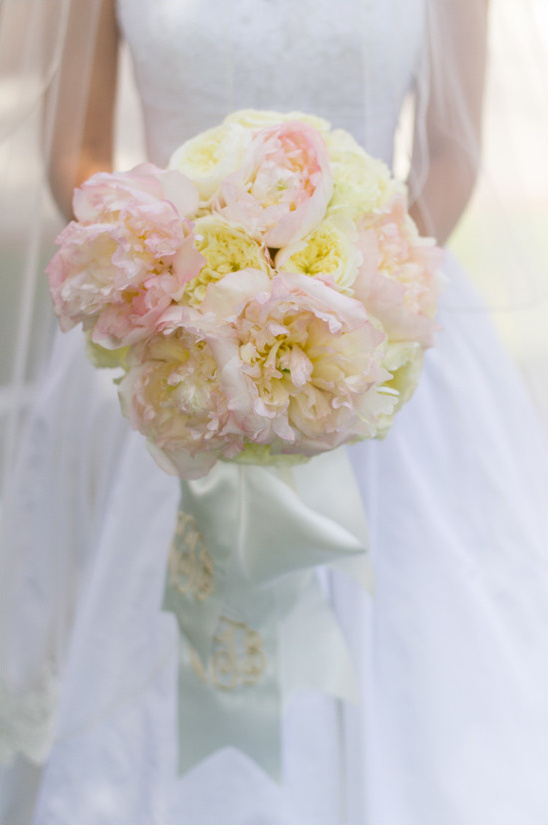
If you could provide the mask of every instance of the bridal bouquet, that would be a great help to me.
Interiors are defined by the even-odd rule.
[[[132,425],[147,436],[149,447],[161,466],[181,477],[181,502],[169,559],[163,608],[176,614],[182,640],[179,664],[180,771],[185,771],[223,745],[238,746],[274,776],[281,775],[280,720],[286,700],[302,684],[349,700],[355,695],[352,662],[336,620],[313,571],[318,564],[335,566],[370,588],[367,523],[352,469],[340,444],[385,435],[398,408],[410,397],[420,374],[424,349],[432,343],[441,254],[432,240],[421,238],[407,212],[405,188],[346,133],[308,115],[242,111],[179,147],[166,171],[147,163],[125,173],[95,174],[74,193],[75,220],[59,236],[60,247],[48,269],[53,302],[63,330],[82,322],[90,356],[97,366],[120,367],[119,396]]]
[[[186,479],[203,477],[219,459],[262,464],[296,460],[334,449],[341,444],[386,434],[396,410],[409,398],[418,381],[424,349],[432,343],[441,253],[432,240],[421,238],[407,212],[405,187],[391,177],[386,165],[368,155],[346,131],[331,129],[326,121],[307,115],[244,111],[228,116],[222,124],[184,143],[173,155],[167,171],[146,163],[127,172],[95,174],[74,193],[75,220],[58,237],[60,248],[47,269],[56,314],[64,331],[81,322],[87,337],[89,355],[97,366],[122,367],[125,373],[118,386],[122,407],[134,427],[147,436],[149,447],[162,467]]]

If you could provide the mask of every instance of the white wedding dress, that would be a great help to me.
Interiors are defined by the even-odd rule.
[[[482,312],[459,310],[478,301],[462,272],[451,262],[439,317],[442,328],[437,348],[428,352],[423,380],[384,442],[359,443],[348,450],[368,516],[377,581],[373,599],[340,573],[323,576],[357,668],[362,701],[356,707],[312,691],[301,691],[290,700],[283,721],[283,781],[279,786],[239,750],[221,749],[181,778],[176,777],[176,625],[173,615],[161,611],[166,562],[179,496],[177,480],[162,473],[121,414],[111,376],[86,364],[80,330],[58,335],[4,523],[11,580],[5,670],[8,747],[47,761],[35,769],[21,755],[5,773],[4,825],[493,825],[544,825],[548,819],[546,780],[548,773],[547,710],[546,465],[541,432],[520,382]],[[399,110],[423,44],[423,0],[317,0],[313,3],[290,0],[212,1],[118,0],[119,23],[132,50],[151,160],[162,164],[182,140],[220,121],[228,111],[244,107],[310,111],[352,131],[371,153],[390,161]],[[358,106],[367,83],[367,109]]]

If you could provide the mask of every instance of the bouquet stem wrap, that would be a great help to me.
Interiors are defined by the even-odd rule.
[[[177,528],[171,548],[164,609],[175,613],[180,629],[179,701],[180,771],[185,772],[208,755],[226,745],[243,750],[277,780],[280,776],[280,727],[284,703],[297,687],[314,688],[348,700],[355,699],[356,686],[352,664],[342,634],[313,568],[319,565],[335,565],[344,569],[368,589],[373,581],[367,550],[367,527],[361,500],[345,450],[336,450],[290,470],[219,462],[205,478],[183,482]]]

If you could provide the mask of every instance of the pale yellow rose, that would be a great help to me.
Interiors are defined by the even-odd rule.
[[[399,181],[394,180],[387,166],[382,161],[369,156],[350,134],[342,130],[335,130],[325,135],[333,174],[334,191],[327,211],[328,215],[340,213],[346,214],[354,220],[362,215],[380,210],[397,194],[405,193],[405,186]]]
[[[299,121],[307,123],[316,129],[325,136],[330,129],[330,124],[324,119],[297,111],[282,114],[274,111],[247,109],[235,112],[226,117],[224,123],[227,124],[238,124],[253,131],[257,130],[283,122],[292,121]]]
[[[204,300],[208,284],[219,280],[229,273],[249,268],[262,271],[268,274],[273,274],[263,246],[246,233],[244,229],[229,223],[216,215],[211,215],[196,219],[194,226],[195,243],[198,250],[205,258],[206,262],[198,274],[185,285],[183,303],[196,307]]]
[[[390,415],[385,415],[380,417],[378,436],[382,438],[386,435],[392,423],[393,415],[411,398],[418,384],[423,367],[424,357],[424,349],[418,342],[395,342],[388,345],[382,366],[392,374],[392,378],[382,384],[382,388],[397,392],[398,399],[393,411]]]
[[[353,221],[343,215],[335,215],[325,220],[304,240],[281,250],[276,257],[276,267],[280,270],[304,274],[314,277],[325,275],[330,277],[342,292],[352,295],[352,287],[363,258],[357,243],[358,237],[356,226]]]
[[[207,201],[216,193],[222,179],[239,168],[250,139],[249,132],[237,123],[226,123],[202,132],[179,147],[170,158],[169,167],[185,174],[194,182],[199,192],[202,203]]]

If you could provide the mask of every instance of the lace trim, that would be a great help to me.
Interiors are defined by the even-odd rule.
[[[193,669],[203,683],[222,690],[231,691],[246,685],[253,685],[259,681],[266,667],[267,663],[262,635],[248,627],[245,623],[232,620],[226,616],[222,616],[216,633],[213,638],[214,647],[212,658],[206,669],[193,647],[189,647],[190,661]]]
[[[0,680],[0,763],[10,765],[20,753],[36,764],[42,764],[47,759],[53,743],[55,729],[58,687],[57,681],[50,674],[39,688],[24,691],[14,690],[8,686],[4,680]]]

